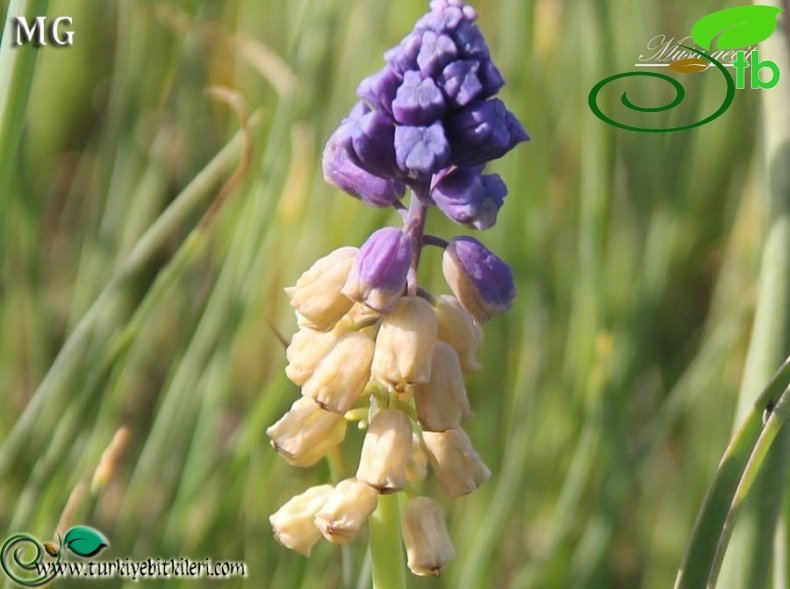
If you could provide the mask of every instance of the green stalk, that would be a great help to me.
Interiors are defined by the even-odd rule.
[[[764,174],[764,188],[768,201],[768,225],[761,264],[759,290],[754,328],[740,394],[737,417],[739,423],[757,395],[760,385],[790,351],[790,217],[790,127],[787,84],[781,84],[761,94],[764,108],[762,121]],[[776,529],[779,521],[785,488],[790,436],[786,431],[780,434],[757,477],[750,499],[744,507],[739,527],[734,531],[730,551],[724,560],[720,587],[727,589],[758,589],[770,586]],[[773,35],[760,46],[761,54],[776,62],[780,70],[787,72],[789,67],[787,42],[782,28],[777,28]]]
[[[399,493],[384,495],[380,495],[377,508],[369,520],[370,534],[370,550],[372,562],[373,589],[406,589],[405,567],[401,535],[401,518],[399,500]]]
[[[0,218],[5,219],[4,210],[8,196],[19,146],[19,140],[21,136],[38,53],[40,49],[29,44],[18,47],[12,46],[13,36],[13,16],[25,16],[29,19],[33,17],[45,15],[49,4],[48,0],[12,0],[5,16],[5,25],[0,46]]]

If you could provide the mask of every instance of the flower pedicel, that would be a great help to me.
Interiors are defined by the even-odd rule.
[[[385,68],[362,81],[356,93],[360,99],[327,142],[322,158],[325,179],[371,207],[394,207],[403,215],[403,226],[378,229],[360,248],[342,247],[319,260],[287,290],[300,327],[288,347],[286,375],[302,389],[302,397],[267,431],[273,447],[295,466],[311,466],[343,441],[346,421],[357,420],[367,428],[356,476],[336,484],[316,486],[291,499],[270,518],[277,540],[306,556],[321,536],[338,545],[352,541],[383,495],[404,492],[410,496],[400,523],[410,570],[417,575],[437,575],[454,554],[440,505],[428,497],[415,497],[409,486],[424,479],[428,462],[447,496],[467,495],[492,476],[461,426],[472,414],[462,375],[482,368],[477,357],[484,323],[509,308],[516,292],[510,267],[476,239],[464,236],[447,241],[423,234],[427,213],[435,208],[459,225],[483,231],[494,225],[508,190],[500,175],[483,173],[484,166],[529,138],[517,119],[495,95],[505,83],[476,24],[476,11],[459,0],[433,0],[429,11],[398,46],[385,53]],[[434,296],[417,286],[417,270],[424,245],[444,246],[443,273],[453,295]],[[408,187],[412,194],[408,208],[401,202]]]

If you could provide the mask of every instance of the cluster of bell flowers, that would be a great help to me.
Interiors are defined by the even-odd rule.
[[[300,326],[287,349],[287,377],[301,388],[301,395],[287,413],[266,431],[274,448],[293,466],[310,467],[343,442],[349,421],[360,414],[366,430],[356,475],[334,485],[319,485],[292,498],[270,517],[276,539],[286,546],[307,556],[321,536],[338,545],[352,541],[376,507],[379,494],[398,492],[426,477],[429,463],[446,495],[456,498],[474,491],[492,475],[473,448],[460,423],[472,416],[462,373],[481,369],[477,356],[482,340],[481,322],[502,310],[502,301],[488,299],[457,254],[458,248],[447,247],[444,260],[445,274],[455,295],[433,296],[422,290],[416,297],[403,294],[393,297],[359,286],[361,250],[345,246],[320,259],[287,290]],[[402,533],[410,569],[417,575],[436,575],[454,554],[440,505],[426,496],[410,498],[403,512]],[[375,300],[389,299],[384,313],[347,296],[344,292],[365,292]],[[511,282],[508,289],[511,299],[515,292]]]
[[[376,508],[380,494],[402,492],[427,476],[428,463],[449,498],[471,493],[491,476],[460,424],[472,415],[462,373],[481,369],[477,356],[484,322],[508,309],[516,292],[510,267],[472,236],[457,236],[448,241],[423,234],[428,211],[437,210],[456,223],[480,231],[494,226],[508,190],[499,174],[484,174],[484,166],[530,138],[517,119],[496,95],[505,83],[475,22],[478,13],[460,0],[432,0],[429,11],[399,45],[385,54],[386,66],[358,85],[359,101],[328,140],[321,160],[325,179],[371,207],[395,207],[403,217],[403,227],[385,227],[374,232],[359,248],[342,247],[316,262],[288,291],[299,327],[287,350],[287,376],[301,388],[301,396],[284,416],[267,430],[273,447],[291,464],[308,468],[341,445],[349,422],[356,420],[366,430],[356,475],[333,485],[318,485],[289,500],[270,518],[276,538],[286,546],[307,555],[322,536],[339,545],[352,540]],[[403,509],[402,534],[411,571],[423,575],[438,574],[454,553],[440,505],[429,497],[412,497]],[[453,295],[435,296],[417,286],[417,271],[423,246],[443,246],[442,271]],[[401,201],[408,187],[413,192],[408,210]]]

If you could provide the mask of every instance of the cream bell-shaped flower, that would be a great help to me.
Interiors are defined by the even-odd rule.
[[[352,307],[353,301],[340,292],[354,263],[358,250],[354,247],[341,247],[315,262],[310,268],[301,275],[294,286],[284,289],[290,298],[290,304],[296,311],[302,327],[306,326],[321,331],[330,330]]]
[[[417,434],[413,434],[406,472],[408,483],[414,483],[422,481],[427,477],[427,469],[428,459]]]
[[[304,492],[293,497],[269,518],[276,540],[288,548],[309,557],[313,546],[321,537],[321,533],[314,523],[315,516],[325,503],[334,488],[327,484],[309,488]]]
[[[450,497],[458,497],[475,491],[480,485],[491,477],[491,472],[473,448],[466,432],[461,427],[441,432],[423,432],[423,440],[428,458],[434,470],[445,493]]]
[[[302,395],[312,398],[325,409],[338,413],[343,414],[358,400],[370,378],[370,368],[374,350],[374,343],[371,338],[359,332],[352,332],[342,335],[331,349],[321,361],[302,389]]]
[[[303,386],[311,376],[319,363],[329,352],[341,337],[352,330],[352,324],[344,319],[337,323],[332,330],[324,332],[308,328],[302,328],[294,334],[289,345],[286,350],[286,356],[288,363],[285,370],[287,376],[295,385]]]
[[[345,544],[353,540],[363,525],[376,508],[378,501],[378,492],[363,482],[351,477],[338,483],[328,496],[323,506],[315,516],[315,525],[327,540],[336,544]]]
[[[345,435],[346,423],[342,415],[325,410],[310,397],[302,397],[293,403],[290,410],[278,421],[265,431],[271,439],[271,445],[292,465],[302,467],[312,466],[328,453],[330,449],[341,443]]]
[[[407,482],[406,471],[411,448],[412,428],[409,418],[401,411],[394,409],[384,409],[376,413],[370,423],[364,439],[356,478],[383,493],[395,492],[404,488]]]
[[[422,298],[405,296],[400,298],[392,312],[384,317],[377,338],[371,371],[374,377],[396,388],[403,389],[406,385],[426,383],[430,380],[433,348],[436,342],[438,331],[438,323],[432,307],[429,302]]]
[[[460,364],[456,352],[450,344],[440,341],[434,346],[431,377],[429,383],[414,385],[413,392],[418,420],[424,431],[443,431],[459,427],[462,420],[473,416],[469,403]]]
[[[446,564],[454,557],[455,551],[446,528],[444,516],[441,506],[433,500],[427,497],[418,496],[409,500],[404,509],[402,524],[402,533],[403,541],[407,554],[407,564],[412,573],[422,576],[438,576]]]
[[[452,295],[441,295],[436,298],[435,312],[438,322],[438,339],[452,345],[458,355],[463,372],[478,372],[482,367],[477,357],[482,341],[483,334],[482,327],[474,321],[473,316],[461,306],[460,302]]]

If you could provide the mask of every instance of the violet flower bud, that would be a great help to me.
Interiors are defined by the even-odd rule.
[[[472,19],[459,22],[453,33],[453,40],[461,56],[467,58],[481,58],[488,59],[490,53],[482,33],[477,26],[473,24]]]
[[[452,148],[452,163],[462,166],[471,166],[485,163],[503,156],[520,142],[529,140],[529,137],[513,114],[506,109],[503,102],[497,98],[482,102],[477,102],[451,115],[444,120],[446,135]]]
[[[392,114],[392,103],[403,77],[398,74],[390,67],[384,67],[378,72],[362,80],[358,87],[357,92],[358,97],[365,101],[374,108],[388,114]]]
[[[450,148],[441,122],[437,121],[426,127],[397,126],[395,130],[395,142],[396,160],[399,167],[405,173],[420,177],[424,177],[439,171],[448,163],[450,155]]]
[[[402,74],[407,71],[417,69],[417,59],[422,43],[422,35],[419,31],[415,31],[406,36],[399,45],[385,52],[384,57],[391,68],[398,73]]]
[[[392,103],[392,112],[395,119],[400,124],[417,126],[430,124],[441,117],[445,111],[445,103],[443,94],[432,78],[423,78],[419,72],[413,71],[407,71]]]
[[[510,267],[476,239],[466,236],[454,238],[445,250],[443,257],[443,274],[453,293],[465,309],[474,316],[478,323],[484,323],[492,317],[509,309],[517,292]]]
[[[405,185],[399,179],[387,179],[376,176],[362,169],[355,163],[350,154],[350,146],[343,144],[348,139],[343,135],[347,132],[339,128],[329,140],[323,152],[322,163],[325,180],[370,206],[381,208],[389,207],[405,194]]]
[[[442,88],[448,99],[449,104],[454,107],[464,107],[480,96],[484,89],[478,73],[480,69],[480,62],[473,60],[457,60],[449,63],[437,78],[437,82]]]
[[[415,27],[419,29],[428,29],[438,32],[445,32],[454,30],[463,20],[473,21],[477,18],[477,14],[473,7],[469,6],[465,6],[460,2],[456,4],[451,4],[445,1],[430,3],[431,11],[418,20]]]
[[[362,302],[379,312],[388,313],[405,291],[408,270],[411,262],[411,241],[400,229],[389,227],[375,231],[362,246],[341,292],[351,300]]]
[[[417,63],[421,73],[425,76],[432,76],[441,71],[444,66],[457,57],[458,51],[452,38],[448,35],[428,30],[423,33],[421,46],[417,58]]]
[[[395,123],[385,114],[375,110],[361,116],[353,122],[350,131],[351,144],[356,161],[362,169],[377,176],[389,178],[399,173],[396,163],[394,141]]]
[[[480,230],[488,229],[496,223],[498,212],[502,205],[507,192],[507,188],[504,182],[498,174],[482,175],[474,168],[458,167],[441,176],[431,192],[431,198],[440,210],[451,219],[462,225]]]

